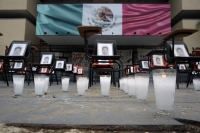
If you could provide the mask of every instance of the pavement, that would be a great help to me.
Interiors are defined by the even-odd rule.
[[[192,84],[187,88],[185,83],[180,83],[180,89],[176,89],[175,94],[175,99],[174,108],[171,114],[172,115],[160,114],[156,108],[154,88],[152,83],[150,83],[148,92],[147,101],[143,102],[139,101],[134,97],[129,96],[123,92],[117,87],[111,85],[110,95],[107,97],[102,97],[100,89],[100,84],[95,84],[87,90],[84,96],[79,96],[77,93],[76,83],[71,83],[70,81],[68,92],[62,92],[61,84],[57,85],[55,82],[49,87],[47,95],[39,96],[35,96],[34,84],[32,83],[28,86],[26,82],[24,86],[23,94],[19,96],[15,96],[14,93],[13,84],[10,82],[10,86],[6,86],[6,83],[0,82],[0,125],[18,125],[31,126],[36,125],[40,127],[47,125],[74,128],[96,129],[113,130],[111,129],[120,130],[160,130],[158,129],[167,130],[174,130],[183,128],[183,124],[178,120],[187,120],[195,122],[200,122],[200,91],[195,91]]]

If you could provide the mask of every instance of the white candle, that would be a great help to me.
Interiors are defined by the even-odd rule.
[[[149,83],[149,74],[146,73],[144,74],[137,73],[135,76],[136,90],[136,96],[137,100],[146,100],[147,98]]]
[[[193,79],[194,90],[199,91],[200,89],[200,79]]]
[[[87,77],[86,80],[87,78],[86,83],[86,92],[88,90],[89,84],[89,79]]]
[[[14,91],[15,95],[21,95],[23,93],[24,81],[24,75],[13,75],[13,81]]]
[[[135,80],[133,76],[129,76],[131,77],[128,77],[128,95],[131,96],[136,96],[136,89],[135,84]]]
[[[45,78],[41,76],[35,76],[34,82],[35,88],[35,94],[38,95],[43,95],[44,93],[44,92]]]
[[[176,70],[170,69],[156,69],[158,70],[153,70],[153,76],[154,86],[156,102],[156,108],[160,110],[170,111],[173,110],[174,98],[175,93],[176,79]]]
[[[122,86],[123,78],[120,78],[119,81],[120,86],[120,90],[122,90],[122,87],[123,85]]]
[[[49,84],[49,76],[44,77],[45,79],[44,89],[44,93],[47,93],[48,92]]]
[[[100,77],[100,82],[101,90],[101,94],[104,96],[108,96],[109,95],[110,87],[111,78],[110,75],[103,75],[101,76]]]
[[[128,91],[128,79],[129,78],[125,77],[123,82],[124,84],[123,88],[124,86],[124,91],[127,95]]]
[[[77,87],[78,95],[85,95],[86,87],[87,82],[87,78],[85,77],[79,77],[77,81]]]
[[[63,77],[62,80],[62,89],[63,93],[64,91],[68,91],[69,83],[69,77]]]

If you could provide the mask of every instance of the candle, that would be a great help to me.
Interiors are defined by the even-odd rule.
[[[120,90],[123,90],[123,86],[122,88],[123,84],[122,86],[123,81],[123,77],[119,79],[120,86]]]
[[[137,73],[135,74],[136,92],[136,96],[137,100],[142,100],[146,101],[148,92],[149,82],[149,74],[147,73]]]
[[[159,110],[165,111],[169,111],[173,110],[174,98],[175,93],[176,79],[176,70],[174,69],[156,69],[154,70],[153,71],[153,80],[155,93],[156,103],[156,108]]]
[[[43,95],[44,93],[45,77],[43,76],[34,76],[34,80],[35,92],[36,95]]]
[[[193,80],[194,90],[199,91],[200,89],[200,79],[196,79],[194,78]]]
[[[129,76],[128,79],[128,95],[131,96],[135,96],[136,95],[136,91],[135,82],[134,76]]]
[[[162,78],[166,78],[166,73],[164,71],[162,74]]]
[[[86,88],[87,84],[87,78],[85,77],[79,77],[77,81],[77,87],[78,95],[85,95]]]
[[[49,76],[45,76],[44,78],[45,78],[44,91],[45,95],[47,93],[49,86]]]
[[[126,77],[124,77],[123,84],[123,89],[126,94],[128,93],[128,78]]]
[[[110,88],[111,76],[109,75],[101,75],[100,78],[101,94],[104,96],[108,96],[109,94]]]
[[[69,77],[62,77],[62,90],[63,92],[68,91],[69,83]]]
[[[24,75],[13,75],[13,83],[14,91],[15,95],[21,95],[23,93],[24,81]]]
[[[89,79],[87,77],[86,80],[87,78],[86,83],[86,92],[88,90],[89,84]]]

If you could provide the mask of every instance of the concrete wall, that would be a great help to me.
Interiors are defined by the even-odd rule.
[[[197,32],[187,37],[184,37],[183,40],[187,45],[190,52],[191,54],[192,52],[192,47],[199,47],[200,45],[200,31]],[[200,19],[193,19],[187,20],[189,19],[185,19],[181,21],[183,21],[183,27],[186,28],[192,29],[196,29],[196,25],[199,20],[200,22]]]
[[[185,10],[200,10],[200,0],[170,0],[169,2],[171,5],[171,18],[174,18],[180,11]],[[198,32],[193,34],[189,36],[182,38],[176,38],[177,41],[183,41],[187,44],[190,54],[192,51],[192,47],[198,47],[200,44],[200,31]],[[176,30],[174,29],[187,28],[192,29],[196,29],[196,25],[198,21],[200,21],[199,19],[184,19],[184,18],[172,27],[172,31]]]
[[[0,10],[26,10],[27,8],[27,0],[0,0]]]
[[[182,0],[169,0],[169,2],[171,6],[171,19],[175,17],[182,9]]]
[[[35,18],[37,14],[37,10],[36,6],[37,8],[36,4],[41,2],[38,0],[0,0],[0,10],[26,10],[31,13]]]
[[[182,0],[182,10],[200,10],[200,0]],[[173,0],[175,1],[177,0]]]
[[[27,20],[26,19],[25,30],[25,40],[31,40],[32,42],[32,44],[39,44],[40,43],[40,39],[35,35],[36,29],[35,25],[34,25],[30,22]]]
[[[171,18],[173,18],[182,10],[200,10],[200,0],[170,0],[169,2],[171,5]]]
[[[41,2],[38,0],[27,0],[27,9],[35,18],[37,15],[37,4]]]
[[[179,21],[179,22],[175,24],[172,28],[172,32],[173,31],[177,29],[182,29],[183,27],[183,21]],[[181,37],[177,38],[176,37],[175,41],[183,41],[183,38]]]
[[[1,32],[3,35],[2,37],[1,35],[0,42],[0,55],[5,55],[5,46],[10,46],[10,43],[14,40],[24,40],[25,36],[25,25],[27,20],[25,19],[0,19],[0,28]]]
[[[181,38],[177,38],[174,40],[178,41],[182,41],[185,42],[187,46],[190,53],[192,53],[192,47],[199,47],[200,45],[200,31],[197,32],[189,36]],[[176,29],[186,28],[187,29],[196,29],[196,25],[199,20],[200,22],[200,19],[184,19],[180,21],[175,25],[173,26],[172,31],[174,31]]]

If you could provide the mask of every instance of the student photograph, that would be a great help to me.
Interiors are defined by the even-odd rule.
[[[16,47],[14,50],[13,55],[16,56],[20,55],[22,48],[20,47]]]

